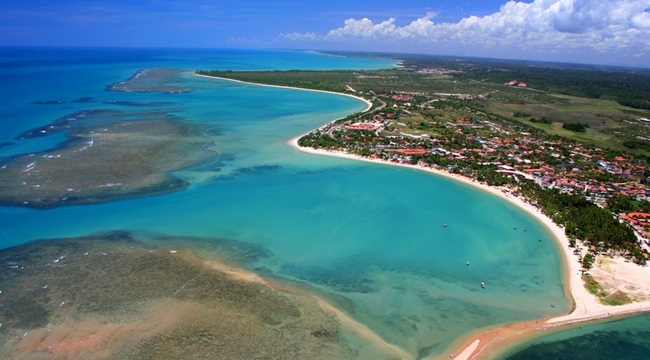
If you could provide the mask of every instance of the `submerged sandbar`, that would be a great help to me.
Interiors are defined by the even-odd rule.
[[[264,280],[223,260],[268,256],[265,250],[255,245],[217,239],[200,239],[211,244],[210,259],[198,254],[185,239],[163,238],[143,243],[124,231],[86,237],[43,240],[0,251],[0,265],[4,269],[0,276],[0,317],[3,323],[0,329],[0,358],[75,359],[184,359],[231,358],[263,358],[340,359],[357,357],[359,350],[348,345],[335,315],[322,308],[319,300],[300,290]]]
[[[184,86],[169,84],[175,80],[182,71],[173,69],[159,68],[151,68],[149,69],[144,69],[137,72],[127,80],[112,84],[106,87],[107,90],[121,92],[152,92],[175,93],[183,93],[188,92],[191,90]]]
[[[0,205],[21,206],[36,208],[48,208],[68,205],[97,203],[141,196],[161,194],[182,190],[190,184],[170,173],[214,160],[218,154],[212,149],[214,143],[212,138],[203,134],[198,126],[179,121],[165,120],[143,120],[139,121],[122,121],[72,129],[68,134],[69,140],[54,149],[37,153],[19,155],[0,163]]]

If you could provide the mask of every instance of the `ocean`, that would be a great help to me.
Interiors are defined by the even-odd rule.
[[[528,214],[499,198],[459,182],[410,169],[302,153],[287,146],[286,141],[330,121],[365,109],[366,104],[349,96],[262,86],[194,76],[193,70],[379,69],[393,67],[396,60],[333,56],[311,52],[263,50],[0,48],[0,181],[0,192],[29,196],[0,206],[0,248],[9,249],[41,239],[82,238],[90,235],[120,232],[141,240],[182,239],[207,256],[215,255],[215,238],[231,243],[238,265],[269,279],[319,295],[386,340],[416,357],[441,353],[456,339],[482,327],[565,313],[571,307],[564,294],[562,259],[550,232]],[[129,142],[99,144],[94,136],[102,132],[110,133],[142,121],[150,131],[136,130],[122,134]],[[130,186],[92,177],[108,178],[120,170],[119,165],[130,171],[123,175]],[[154,131],[173,151],[152,153],[158,138],[152,139]],[[140,183],[138,172],[150,167],[161,170]],[[41,168],[49,158],[77,159]],[[264,256],[245,256],[252,246]],[[5,174],[13,167],[20,167],[11,178]],[[100,180],[91,190],[82,187]],[[7,301],[7,292],[0,294],[0,301]],[[43,190],[52,189],[46,202]]]

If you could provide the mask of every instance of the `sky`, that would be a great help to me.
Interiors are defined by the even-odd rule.
[[[457,1],[447,0],[337,0],[322,1],[302,0],[137,0],[2,0],[0,4],[0,46],[86,46],[214,48],[265,48],[366,51],[466,56],[650,67],[650,0],[538,0],[518,1],[496,0]]]

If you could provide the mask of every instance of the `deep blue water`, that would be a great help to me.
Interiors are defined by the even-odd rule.
[[[140,234],[224,238],[263,245],[273,256],[245,265],[265,275],[297,282],[325,296],[386,340],[413,353],[439,353],[456,337],[480,327],[562,313],[569,308],[563,290],[560,257],[550,234],[540,223],[513,206],[493,196],[458,182],[407,169],[306,154],[290,149],[285,141],[331,120],[365,109],[366,104],[356,99],[333,94],[267,87],[192,76],[194,69],[378,69],[392,66],[392,61],[329,56],[307,52],[242,50],[62,49],[1,48],[0,53],[0,145],[0,158],[54,148],[67,138],[63,134],[16,141],[17,135],[80,111],[95,109],[117,110],[126,117],[135,109],[123,103],[148,103],[146,110],[168,110],[176,119],[208,126],[220,156],[214,165],[179,171],[176,175],[192,183],[187,190],[170,194],[100,204],[40,210],[0,206],[0,247],[4,248],[43,238],[80,236],[111,230],[125,230]],[[128,79],[138,71],[150,68],[169,68],[182,70],[165,83],[189,89],[183,93],[125,93],[106,91],[108,85]],[[489,283],[487,289],[479,288],[482,281]]]

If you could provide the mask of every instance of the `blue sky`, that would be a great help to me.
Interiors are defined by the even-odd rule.
[[[156,47],[281,48],[327,50],[353,50],[442,54],[624,65],[650,66],[650,0],[535,0],[519,1],[493,0],[464,1],[436,0],[332,0],[328,1],[256,0],[189,0],[185,1],[143,0],[83,0],[3,0],[0,6],[0,45],[100,46]]]

